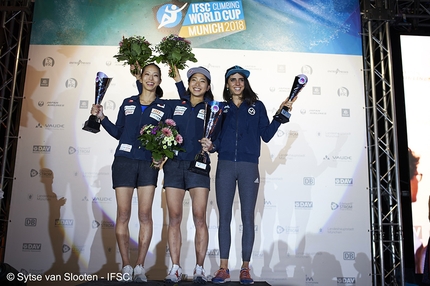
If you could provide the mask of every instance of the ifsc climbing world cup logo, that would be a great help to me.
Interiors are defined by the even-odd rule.
[[[157,24],[157,29],[162,32],[169,33],[178,34],[181,27],[180,23],[181,24],[186,13],[188,3],[177,1],[171,1],[173,2],[160,5],[153,8]]]

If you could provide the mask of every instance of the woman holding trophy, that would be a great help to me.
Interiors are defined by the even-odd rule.
[[[219,136],[209,148],[211,152],[218,152],[218,162],[216,174],[216,197],[219,214],[219,228],[218,233],[220,253],[220,267],[212,279],[213,284],[224,283],[231,280],[228,267],[228,263],[231,241],[231,233],[230,226],[232,218],[232,208],[237,184],[239,194],[243,229],[242,236],[242,264],[240,272],[240,284],[253,284],[254,282],[249,272],[249,265],[254,242],[254,215],[260,178],[258,164],[260,153],[261,139],[266,143],[270,141],[277,131],[281,123],[276,120],[269,121],[264,104],[258,100],[257,94],[253,91],[248,80],[250,72],[239,66],[234,66],[226,70],[223,97],[226,102],[224,109],[222,130]],[[287,99],[281,104],[280,109],[284,106],[291,110],[292,102]]]
[[[173,119],[176,123],[176,127],[183,137],[183,147],[187,152],[180,152],[172,159],[166,161],[163,165],[165,191],[169,217],[168,238],[168,243],[172,265],[165,279],[165,283],[176,283],[180,281],[183,273],[180,264],[180,257],[182,237],[180,228],[182,220],[184,194],[188,190],[192,201],[192,210],[195,229],[195,240],[196,264],[193,274],[193,283],[198,284],[205,284],[207,279],[203,265],[208,245],[208,232],[206,220],[206,212],[210,186],[208,149],[211,145],[210,138],[215,137],[217,124],[222,109],[218,109],[212,121],[207,118],[215,114],[210,111],[211,103],[216,103],[210,87],[211,79],[210,71],[203,67],[190,68],[187,73],[188,81],[188,90],[184,86],[177,68],[173,66],[169,74],[173,75],[179,95],[180,100],[166,100],[165,102],[170,105],[173,112]],[[137,86],[140,91],[140,85],[137,80]]]
[[[117,214],[115,228],[116,237],[122,261],[122,280],[143,282],[147,281],[144,265],[145,258],[149,247],[153,232],[152,205],[158,178],[159,169],[151,167],[151,164],[159,166],[161,162],[153,162],[151,152],[140,146],[138,138],[142,126],[146,124],[156,125],[160,122],[172,117],[172,109],[160,99],[163,95],[163,91],[160,87],[161,79],[161,69],[155,64],[151,63],[144,66],[140,77],[141,87],[141,94],[125,98],[120,108],[115,125],[104,115],[102,105],[96,104],[92,105],[91,113],[101,120],[101,124],[110,135],[120,141],[116,149],[112,166],[112,178],[116,196],[117,206]],[[129,245],[130,235],[128,226],[131,214],[133,192],[137,187],[139,225],[138,254],[134,269],[131,265],[129,254]]]
[[[196,231],[195,240],[196,264],[193,275],[193,283],[204,284],[207,280],[203,266],[208,246],[208,232],[206,218],[207,204],[210,186],[210,178],[208,173],[196,171],[196,166],[207,165],[202,169],[206,171],[209,164],[208,148],[210,140],[206,138],[202,139],[206,126],[205,116],[209,102],[213,102],[213,96],[210,85],[211,81],[210,71],[202,67],[190,68],[187,73],[188,81],[188,87],[186,91],[177,69],[174,66],[176,86],[181,99],[168,101],[174,111],[173,119],[177,124],[178,131],[183,135],[185,152],[181,152],[174,160],[168,160],[163,167],[165,176],[164,180],[169,218],[168,241],[172,263],[172,267],[165,279],[166,282],[180,282],[182,270],[180,266],[181,230],[181,224],[183,212],[183,199],[188,189],[192,202],[193,219]],[[202,162],[195,162],[196,154],[202,155]]]

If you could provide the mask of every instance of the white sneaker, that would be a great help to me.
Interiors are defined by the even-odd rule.
[[[165,279],[165,282],[168,283],[176,283],[181,281],[182,275],[182,270],[180,266],[175,264],[174,263],[171,269]]]
[[[122,275],[121,283],[122,282],[131,282],[133,277],[133,268],[129,265],[127,265],[123,267],[121,271]]]
[[[206,277],[204,268],[202,266],[196,265],[195,270],[194,268],[193,283],[198,284],[206,284],[207,280],[207,277]]]
[[[138,265],[134,268],[133,277],[133,281],[138,282],[147,282],[146,272],[143,266],[139,265]]]

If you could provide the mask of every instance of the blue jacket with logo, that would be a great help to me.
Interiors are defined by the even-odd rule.
[[[161,119],[161,122],[172,117],[172,109],[166,103],[164,100],[157,98],[142,112],[139,97],[140,96],[136,95],[125,99],[124,100],[119,110],[116,123],[114,125],[106,116],[101,122],[102,125],[111,136],[119,140],[119,143],[116,149],[115,156],[120,156],[139,160],[152,161],[151,152],[142,147],[139,139],[138,138],[142,127],[147,124],[157,125]]]
[[[169,100],[165,101],[171,106],[173,112],[173,116],[172,118],[176,123],[178,131],[183,137],[183,143],[182,148],[184,148],[186,152],[179,152],[177,158],[179,160],[186,161],[190,161],[194,160],[196,155],[201,152],[202,148],[201,143],[197,141],[204,137],[204,118],[206,105],[206,101],[199,103],[193,107],[190,101],[190,96],[186,94],[186,91],[182,81],[175,84],[181,99],[177,100]]]
[[[223,123],[220,135],[214,143],[216,151],[218,152],[218,160],[239,161],[257,163],[259,159],[261,146],[261,138],[265,143],[269,142],[276,133],[281,123],[275,120],[269,121],[264,104],[258,100],[250,106],[244,102],[238,107],[232,102],[228,103],[224,106]]]

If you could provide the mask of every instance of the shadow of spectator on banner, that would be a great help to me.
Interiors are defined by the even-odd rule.
[[[323,176],[325,172],[332,169],[336,169],[340,161],[336,159],[349,137],[348,133],[337,132],[322,134],[317,134],[318,140],[324,141],[325,155],[318,159],[314,151],[310,146],[309,141],[313,139],[308,138],[298,124],[290,122],[288,127],[290,127],[290,136],[294,137],[294,145],[297,149],[291,149],[292,154],[286,154],[286,167],[285,174],[288,184],[284,184],[280,192],[288,199],[277,207],[277,229],[280,240],[274,240],[275,246],[271,248],[271,251],[276,251],[276,241],[278,244],[278,250],[279,256],[285,257],[285,263],[278,263],[277,267],[277,271],[284,273],[288,270],[293,276],[287,279],[298,281],[313,271],[310,269],[312,256],[309,254],[317,252],[314,248],[316,244],[307,242],[313,238],[312,234],[305,232],[309,227],[313,228],[315,225],[308,226],[310,217],[312,213],[312,209],[315,198],[314,191],[318,178]],[[271,265],[270,259],[276,259],[273,254],[266,253],[265,256],[269,261],[265,261],[265,265]],[[296,202],[304,203],[304,206],[296,205]],[[287,267],[284,270],[278,269],[283,265]],[[317,242],[323,244],[323,242]]]
[[[96,230],[91,246],[89,262],[89,267],[99,267],[99,270],[90,269],[91,274],[98,274],[99,277],[103,277],[108,273],[115,273],[120,271],[120,264],[116,260],[116,248],[115,225],[115,213],[110,214],[106,212],[113,208],[110,206],[94,203],[92,205],[92,210],[94,219],[92,222],[92,229]],[[114,198],[114,192],[111,185],[110,175],[111,173],[111,165],[100,168],[97,179],[93,182],[92,187],[100,189],[94,196],[99,198],[104,197],[110,197]]]
[[[277,212],[279,211],[276,198],[278,197],[277,193],[282,192],[281,187],[285,182],[282,180],[271,182],[267,178],[275,172],[280,165],[286,165],[287,161],[288,152],[298,137],[295,132],[287,131],[282,130],[283,126],[280,127],[274,137],[273,141],[280,137],[283,139],[287,137],[285,145],[275,156],[271,154],[268,144],[262,143],[261,147],[260,166],[261,182],[256,205],[256,219],[260,213],[261,226],[258,232],[259,236],[256,236],[256,245],[255,249],[260,249],[261,244],[267,246],[267,244],[263,242],[265,233],[270,240],[270,234],[276,229],[276,220]],[[269,277],[273,274],[273,270],[269,267],[274,254],[274,246],[273,242],[269,249],[264,250],[263,255],[263,260],[262,277]],[[269,217],[263,216],[266,211]],[[285,129],[290,130],[288,124]],[[258,241],[260,245],[257,244]]]
[[[155,245],[154,253],[152,254],[154,261],[154,265],[149,268],[147,272],[147,275],[150,280],[154,280],[154,277],[161,280],[165,277],[167,270],[168,266],[168,262],[166,259],[170,253],[168,247],[167,238],[168,220],[167,205],[165,191],[163,187],[159,187],[163,185],[162,182],[156,189],[154,201],[159,194],[161,196],[160,205],[160,209],[162,213],[162,223],[158,226],[161,227],[161,233],[159,242]],[[154,234],[156,234],[157,225],[154,222]],[[153,212],[159,211],[154,207]],[[157,241],[154,237],[152,241]],[[148,252],[149,257],[150,252]]]
[[[64,226],[61,222],[61,213],[60,209],[66,204],[66,200],[63,196],[58,200],[57,195],[53,190],[53,185],[54,175],[53,170],[43,167],[43,157],[41,161],[40,177],[41,183],[44,185],[45,189],[46,200],[48,204],[48,216],[47,221],[48,227],[48,231],[54,258],[51,268],[45,271],[46,275],[63,273],[64,269],[64,259],[63,259],[65,235]]]

